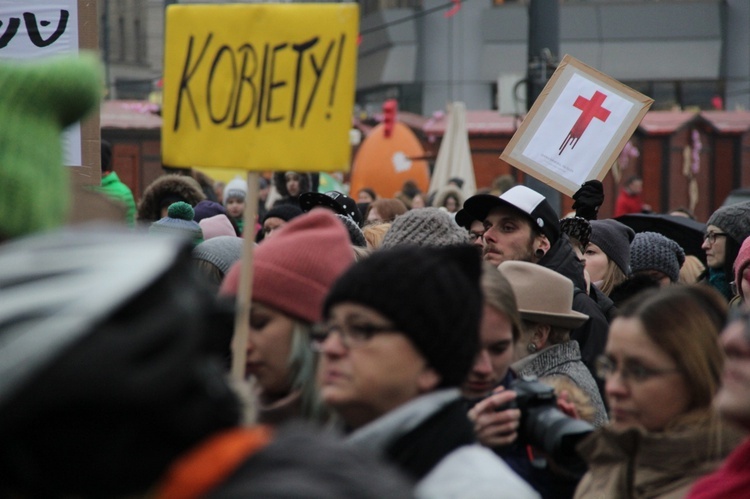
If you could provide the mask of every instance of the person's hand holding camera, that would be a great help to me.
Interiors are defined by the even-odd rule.
[[[501,408],[517,397],[515,392],[498,387],[492,395],[480,401],[469,411],[468,416],[474,425],[474,432],[479,442],[488,447],[506,446],[514,442],[518,436],[517,432],[521,416],[521,411],[515,408],[503,409]]]

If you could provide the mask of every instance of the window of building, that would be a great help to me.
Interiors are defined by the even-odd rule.
[[[118,43],[118,58],[121,62],[126,60],[126,41],[125,22],[124,17],[120,16],[118,19],[118,37],[117,35]]]
[[[135,35],[134,39],[135,45],[135,59],[137,63],[141,63],[145,62],[146,57],[145,50],[145,33],[142,32],[142,28],[141,24],[140,19],[134,19],[134,27]]]

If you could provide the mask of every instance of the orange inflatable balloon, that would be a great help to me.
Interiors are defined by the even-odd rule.
[[[385,127],[382,123],[374,127],[362,143],[355,157],[350,179],[351,185],[350,192],[352,197],[356,199],[358,191],[366,186],[374,189],[378,197],[393,198],[394,194],[400,191],[405,181],[413,180],[423,193],[428,193],[430,179],[428,162],[423,159],[415,159],[425,157],[424,150],[415,134],[405,125],[396,122],[390,137],[385,137]]]

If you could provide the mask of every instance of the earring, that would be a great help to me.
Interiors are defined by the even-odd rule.
[[[537,351],[537,347],[536,344],[532,343],[529,343],[527,347],[527,349],[530,353],[534,353]]]
[[[537,248],[534,253],[536,257],[541,259],[545,254],[545,253],[541,248]]]

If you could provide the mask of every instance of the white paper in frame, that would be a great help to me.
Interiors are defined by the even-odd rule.
[[[585,181],[592,179],[602,180],[652,104],[652,99],[571,57],[566,55],[536,101],[500,157],[504,161],[560,191],[571,197]]]

